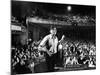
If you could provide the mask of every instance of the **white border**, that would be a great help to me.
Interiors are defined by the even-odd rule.
[[[1,25],[0,30],[0,52],[1,50],[0,55],[0,61],[1,59],[0,64],[0,75],[10,75],[10,40],[11,42],[10,38],[11,40],[10,33],[11,35],[10,28],[10,13],[11,15],[10,11],[10,7],[11,9],[10,4],[10,0],[0,0],[0,25],[1,23],[0,27]],[[100,58],[99,60],[100,56],[98,55],[100,55],[99,48],[100,38],[99,34],[100,36],[99,29],[100,31],[99,27],[100,25],[99,25],[100,23],[99,22],[100,18],[99,17],[100,11],[99,4],[100,6],[99,2],[100,4],[99,0],[96,2],[96,0],[22,0],[25,1],[34,1],[43,2],[58,3],[75,4],[90,5],[96,5],[98,10],[97,13],[97,17],[96,21],[97,20],[96,26],[97,30],[96,28],[97,36],[96,35],[97,39],[96,41],[97,43],[96,47],[98,48],[96,48],[97,52],[97,68],[96,70],[92,70],[78,71],[61,72],[49,73],[39,73],[35,75],[45,75],[43,74],[48,75],[70,75],[68,74],[72,75],[76,75],[74,74],[81,75],[86,75],[84,74],[88,75],[86,74],[93,75],[97,75],[99,74],[99,70],[100,64],[99,66],[100,62]],[[29,75],[31,74],[26,74]]]
[[[50,3],[48,2],[53,3],[60,3],[61,4],[62,3],[67,4],[65,3],[72,4],[78,4],[91,5],[95,5],[96,4],[95,0],[14,0],[17,1],[25,1],[38,2],[44,2],[48,3],[46,2]]]

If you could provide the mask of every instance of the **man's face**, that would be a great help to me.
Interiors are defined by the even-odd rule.
[[[56,35],[57,31],[55,27],[54,29],[51,29],[50,32],[51,34]]]

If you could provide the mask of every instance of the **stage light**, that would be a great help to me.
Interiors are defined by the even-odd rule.
[[[72,7],[71,6],[67,6],[67,10],[70,11],[71,11]]]

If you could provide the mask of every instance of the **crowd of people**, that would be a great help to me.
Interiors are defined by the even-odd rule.
[[[81,26],[84,25],[82,26],[87,25],[85,26],[90,25],[95,25],[96,21],[94,16],[84,15],[77,14],[77,15],[70,14],[68,15],[64,15],[50,14],[46,14],[36,15],[36,13],[34,14],[32,14],[28,17],[33,17],[43,20],[51,21],[52,22],[65,23],[73,25],[77,25]],[[19,21],[15,19],[17,18],[13,16],[11,17],[12,21],[14,21],[18,22]]]
[[[60,53],[59,57],[60,56],[62,60],[60,61],[62,64],[64,68],[66,68],[70,65],[83,65],[81,66],[86,65],[88,67],[96,67],[96,47],[95,43],[90,42],[86,41],[78,40],[65,39],[67,40],[63,40],[59,45],[58,51],[61,51],[62,53],[62,54]],[[12,60],[11,58],[11,66],[13,71],[11,72],[18,73],[31,73],[36,71],[34,70],[33,70],[35,66],[42,62],[46,61],[45,54],[39,51],[38,48],[39,43],[40,45],[41,40],[37,41],[30,42],[23,46],[13,47],[12,46],[11,56]],[[79,25],[81,23],[86,25],[87,23],[92,23],[92,24],[95,23],[95,18],[87,16],[77,16],[79,15],[73,16],[67,16],[63,15],[65,16],[60,15],[62,16],[55,15],[49,16],[51,15],[47,16],[46,15],[44,16],[38,16],[39,18],[46,19],[54,21],[63,21],[69,23],[71,23],[71,25],[74,21],[74,24],[78,24]],[[16,18],[12,16],[12,21],[16,21],[18,22],[18,20],[16,20]],[[89,25],[91,25],[91,24],[87,24]]]
[[[27,27],[29,26],[29,22],[33,22],[32,26],[33,25],[34,25],[32,31],[33,33],[28,35],[28,34],[24,34],[28,36],[27,37],[25,36],[24,35],[17,39],[19,40],[18,42],[16,39],[13,39],[15,35],[12,36],[12,40],[11,57],[11,69],[13,74],[34,73],[38,72],[40,71],[38,70],[43,70],[39,72],[54,72],[52,71],[54,70],[48,71],[43,71],[44,68],[47,68],[43,65],[40,69],[40,67],[36,68],[36,66],[43,62],[47,62],[47,67],[51,68],[53,69],[58,66],[62,67],[66,69],[70,67],[77,66],[75,67],[79,66],[83,67],[86,66],[86,68],[96,68],[96,44],[93,42],[92,42],[85,40],[70,39],[66,37],[62,40],[59,42],[58,38],[56,35],[57,31],[56,28],[52,28],[50,29],[50,33],[49,37],[48,35],[40,40],[37,39],[39,41],[33,41],[34,38],[36,39],[37,37],[32,37],[35,36],[36,36],[34,31],[38,32],[39,33],[38,36],[39,38],[40,36],[40,31],[42,34],[41,35],[43,36],[40,28],[40,30],[35,30],[40,27],[37,26],[39,23],[40,25],[38,26],[42,27],[42,24],[48,24],[54,26],[55,25],[61,25],[56,27],[60,28],[59,27],[63,25],[67,26],[70,25],[71,27],[78,26],[95,26],[96,20],[96,19],[94,16],[78,14],[71,14],[71,13],[60,15],[44,12],[41,8],[41,10],[36,8],[36,10],[34,10],[32,9],[30,13],[30,11],[24,12],[21,12],[21,14],[19,18],[16,16],[11,16],[11,22],[13,26],[13,22],[14,23],[19,26],[21,26],[21,28],[20,35],[22,35],[21,33],[25,32],[27,33],[27,30],[31,27]],[[70,33],[69,32],[70,29],[68,29],[68,33],[65,34],[71,34],[67,36],[71,37],[69,38],[74,38],[78,36],[78,38],[82,37],[80,34],[86,30],[82,31],[80,30],[82,29],[76,30],[73,29],[73,27]],[[92,32],[90,31],[91,33],[87,32],[89,33],[85,36],[89,36],[88,34],[92,34],[90,36],[91,37],[93,38]],[[72,35],[72,34],[76,33],[74,31],[81,32],[78,34]],[[49,47],[43,51],[44,50],[42,50],[44,46]],[[43,28],[47,28],[48,30],[48,25],[47,26],[43,26]],[[33,39],[28,39],[28,41],[26,41],[29,37]],[[15,29],[15,33],[13,33],[13,34],[17,33]],[[62,29],[61,33],[61,35],[63,31]],[[21,41],[23,44],[19,43]],[[35,24],[36,23],[37,23],[36,26]],[[47,43],[47,44],[45,43],[46,41]],[[47,54],[44,53],[48,52],[47,53]],[[39,49],[40,46],[40,51]],[[24,14],[22,13],[26,13]],[[78,29],[77,27],[76,29]],[[94,32],[94,30],[92,31]],[[83,38],[85,38],[84,36]],[[17,43],[15,42],[17,41]],[[41,42],[42,40],[42,44]],[[51,55],[50,53],[51,51]],[[56,60],[57,58],[57,62]],[[29,9],[30,10],[31,8]],[[31,32],[31,29],[30,30]],[[96,33],[93,33],[94,34]]]
[[[35,71],[31,68],[35,68],[33,67],[41,62],[45,61],[45,59],[43,55],[37,50],[38,46],[39,43],[35,41],[29,45],[26,45],[18,47],[14,48],[16,47],[12,47],[11,56],[12,60],[11,58],[12,71],[13,70],[12,72],[15,73],[22,73],[20,74],[25,73],[31,73]]]
[[[78,25],[94,25],[95,23],[95,17],[94,16],[84,15],[77,14],[77,15],[70,14],[68,15],[64,15],[50,14],[42,14],[40,15],[36,16],[38,15],[34,15],[30,17],[36,17],[37,16],[39,18],[40,18],[51,21],[61,22],[65,22],[69,24],[72,24],[73,22],[77,24]]]
[[[63,60],[64,62],[63,63],[64,67],[67,67],[69,65],[87,65],[87,67],[96,67],[96,47],[94,43],[85,41],[78,40],[77,42],[76,40],[74,41],[70,40],[62,43],[62,47],[64,59]]]
[[[96,47],[94,43],[81,41],[77,40],[78,41],[74,40],[76,41],[70,40],[66,40],[65,42],[65,40],[61,42],[58,47],[59,51],[62,51],[62,57],[63,57],[62,59],[63,67],[67,68],[68,65],[87,65],[87,67],[96,67]],[[24,72],[29,73],[33,72],[35,71],[30,69],[35,67],[35,65],[36,65],[40,63],[40,62],[44,62],[45,61],[45,57],[44,54],[38,51],[38,46],[41,41],[40,39],[39,41],[35,41],[31,43],[28,45],[26,45],[22,47],[12,48],[12,56],[11,63],[13,72],[18,73],[26,73]],[[22,68],[23,66],[23,70]]]

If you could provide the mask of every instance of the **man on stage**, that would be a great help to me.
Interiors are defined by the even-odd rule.
[[[44,51],[46,54],[46,61],[48,69],[48,72],[53,72],[54,71],[54,67],[55,65],[58,61],[57,51],[58,45],[58,41],[59,43],[57,36],[56,35],[57,31],[56,27],[51,27],[50,30],[50,34],[44,37],[40,44],[38,48],[40,52],[41,51]]]

